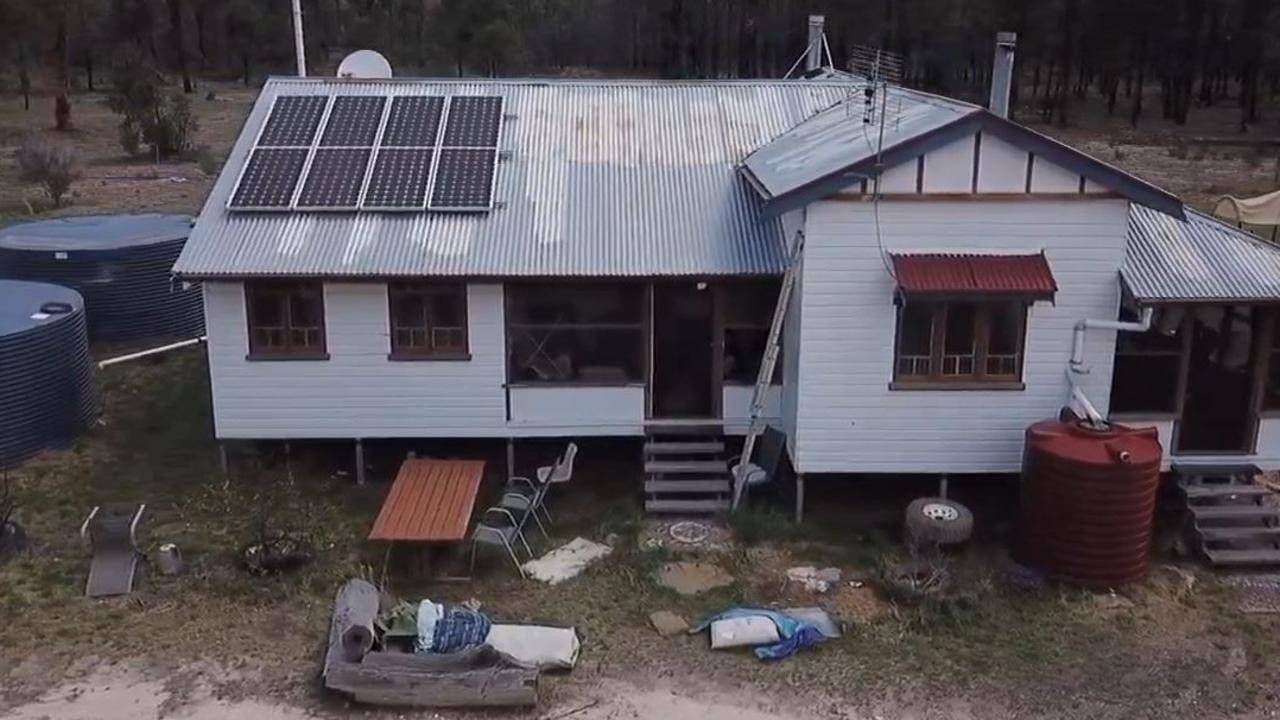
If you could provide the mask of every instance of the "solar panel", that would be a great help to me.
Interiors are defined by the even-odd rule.
[[[363,202],[363,208],[422,209],[425,205],[432,158],[434,152],[431,148],[397,149],[384,148],[379,151]]]
[[[436,145],[439,125],[445,99],[437,96],[400,96],[393,99],[386,126],[382,138],[381,145],[385,147],[431,147]]]
[[[335,98],[319,146],[372,147],[376,138],[387,97],[381,96],[340,96]]]
[[[296,186],[309,152],[306,148],[259,148],[254,151],[242,174],[230,205],[241,209],[286,209],[290,206]]]
[[[458,96],[451,98],[442,146],[455,147],[495,147],[497,144],[503,101],[502,97]]]
[[[276,99],[258,141],[258,146],[277,147],[308,147],[313,144],[315,133],[329,98],[325,96],[281,96]]]
[[[356,209],[372,150],[365,148],[316,149],[297,203],[297,208]]]
[[[433,209],[468,210],[485,210],[491,206],[497,149],[455,148],[445,148],[440,151],[435,176],[435,182],[429,207]]]

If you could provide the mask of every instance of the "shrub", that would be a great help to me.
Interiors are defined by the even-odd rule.
[[[180,92],[167,88],[164,78],[136,48],[126,47],[117,54],[112,63],[112,77],[114,92],[108,101],[112,110],[121,116],[120,133],[122,148],[131,155],[137,153],[141,143],[145,142],[153,154],[160,158],[168,158],[189,151],[198,126],[192,112],[190,101]]]
[[[19,148],[16,156],[20,175],[23,180],[40,185],[56,207],[60,207],[64,196],[79,175],[74,151],[69,146],[52,143],[40,135],[33,133],[27,137]]]

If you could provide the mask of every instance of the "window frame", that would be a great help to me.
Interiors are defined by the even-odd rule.
[[[781,289],[782,279],[775,277],[760,279],[736,279],[724,282],[718,286],[717,302],[721,303],[718,352],[721,356],[722,367],[719,373],[723,376],[723,364],[727,359],[727,339],[730,332],[737,331],[763,332],[766,337],[765,353],[768,347],[767,338],[772,331],[773,309],[769,312],[769,317],[760,323],[749,323],[731,319],[729,309],[732,304],[734,292],[752,286],[772,298],[771,308],[775,308]],[[782,383],[784,355],[785,332],[779,338],[778,359],[770,385],[778,385]],[[759,377],[757,372],[748,380],[726,377],[722,377],[721,384],[725,387],[754,387]],[[762,364],[764,357],[763,352],[759,360]]]
[[[468,286],[465,282],[441,282],[417,280],[389,281],[386,286],[388,331],[389,361],[468,361],[472,359],[470,354]],[[452,296],[458,301],[461,312],[461,325],[455,329],[461,330],[461,347],[436,348],[433,342],[423,346],[402,346],[397,343],[397,335],[402,328],[412,332],[422,330],[425,339],[430,340],[434,331],[439,325],[434,320],[430,302],[434,297]],[[423,314],[423,326],[397,325],[396,299],[404,295],[422,295]]]
[[[246,360],[261,361],[328,360],[324,283],[318,280],[294,279],[268,280],[246,280],[243,284],[247,348]],[[254,315],[255,299],[263,295],[276,295],[283,304],[283,326],[266,326],[258,322]],[[295,326],[292,318],[295,300],[305,294],[311,294],[315,304],[317,325]],[[283,333],[284,342],[283,346],[265,347],[256,338],[260,330],[274,330]],[[298,331],[318,331],[318,343],[314,345],[292,343],[293,333]]]
[[[1028,320],[1032,299],[1024,297],[993,297],[989,295],[901,298],[895,304],[895,331],[892,360],[892,379],[889,386],[891,390],[1025,390],[1024,374]],[[946,351],[946,329],[947,315],[951,306],[958,304],[974,305],[973,331],[974,335],[973,372],[960,375],[946,375],[942,373]],[[1015,304],[1021,311],[1018,315],[1016,369],[1012,374],[989,374],[987,367],[990,356],[990,319],[994,305]],[[929,372],[925,375],[908,375],[901,372],[902,358],[903,321],[907,307],[911,303],[928,306],[930,311],[930,339]]]
[[[551,388],[558,387],[630,387],[647,386],[649,378],[651,287],[648,283],[615,283],[604,280],[554,280],[545,282],[504,283],[504,314],[505,370],[507,387]],[[514,363],[515,335],[521,331],[536,339],[535,333],[544,333],[546,337],[562,332],[614,331],[634,332],[638,334],[637,363],[640,377],[622,380],[570,379],[539,380],[533,379],[516,379]],[[585,322],[547,321],[533,322],[512,320],[520,314],[516,312],[519,294],[540,288],[614,288],[639,288],[639,313],[637,321],[595,321]]]

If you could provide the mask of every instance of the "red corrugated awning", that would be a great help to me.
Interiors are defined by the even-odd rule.
[[[914,254],[895,254],[891,256],[898,288],[908,295],[993,295],[1027,297],[1038,299],[1051,299],[1058,289],[1045,255]]]

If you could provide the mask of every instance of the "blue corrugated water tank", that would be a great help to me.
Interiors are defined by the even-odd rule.
[[[171,270],[189,235],[193,221],[189,216],[165,214],[75,216],[15,224],[0,229],[0,278],[54,283],[75,289],[84,297],[90,339],[94,341],[116,342],[133,341],[160,342],[192,338],[204,334],[202,298],[198,284],[183,286],[172,283]]]
[[[87,337],[83,300],[75,290],[53,284],[0,280],[0,469],[11,468],[42,451],[67,446],[90,426],[96,412],[96,394]]]

